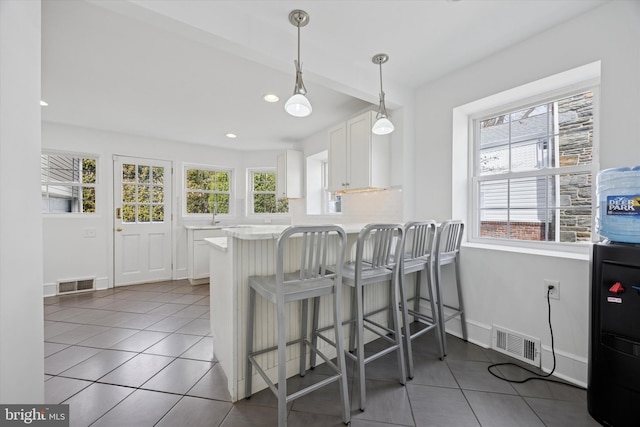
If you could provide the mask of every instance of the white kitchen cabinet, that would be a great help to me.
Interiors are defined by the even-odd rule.
[[[294,150],[286,150],[277,156],[277,171],[276,192],[278,198],[303,198],[303,152]]]
[[[205,238],[226,236],[226,232],[222,231],[220,227],[216,228],[204,227],[187,227],[187,252],[188,276],[189,282],[193,285],[204,284],[209,282],[209,257],[210,247],[204,240]]]
[[[389,135],[374,135],[371,131],[375,118],[375,112],[371,111],[355,117],[329,130],[329,191],[341,191],[371,189],[383,189],[389,187],[390,165],[390,140]]]

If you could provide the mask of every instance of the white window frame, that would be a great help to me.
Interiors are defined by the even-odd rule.
[[[328,160],[324,160],[321,165],[322,169],[322,214],[327,215],[339,215],[343,214],[340,206],[340,211],[332,212],[329,211],[329,207],[331,195],[333,192],[337,198],[342,199],[342,194],[335,192],[330,191],[328,187],[329,177],[329,167]]]
[[[332,192],[328,188],[328,165],[328,149],[306,157],[306,169],[305,170],[306,176],[305,182],[306,188],[306,211],[307,215],[314,215],[339,216],[343,212],[330,212],[329,207]]]
[[[525,104],[535,104],[556,98],[560,98],[567,94],[588,90],[592,90],[594,94],[593,110],[594,117],[591,173],[595,176],[599,168],[600,66],[600,61],[588,64],[517,87],[453,108],[452,113],[452,187],[454,194],[452,201],[452,217],[464,219],[467,223],[463,245],[473,247],[578,259],[588,259],[591,246],[590,242],[565,243],[561,242],[545,242],[488,238],[478,238],[477,226],[475,222],[477,202],[474,189],[475,158],[474,133],[473,121],[482,117],[494,116],[505,111],[514,111]],[[596,212],[595,180],[592,184],[592,212]],[[592,241],[598,241],[598,236],[595,230],[595,221],[592,213]]]
[[[289,216],[290,212],[261,213],[256,213],[254,205],[254,194],[273,194],[276,198],[276,203],[278,199],[277,194],[277,189],[272,192],[255,192],[253,188],[253,173],[273,173],[276,177],[276,183],[277,181],[277,169],[272,167],[264,167],[262,168],[251,168],[247,169],[247,195],[246,212],[247,216],[254,216],[258,217],[275,216],[280,217],[285,216]]]
[[[187,170],[199,170],[217,172],[224,172],[229,174],[229,189],[228,194],[229,198],[229,213],[222,213],[216,214],[216,217],[223,218],[227,218],[234,215],[234,202],[234,170],[229,168],[209,165],[195,164],[184,164],[182,176],[183,183],[182,187],[183,201],[182,214],[184,217],[195,218],[211,217],[211,213],[187,213],[187,194],[191,192],[202,192],[214,194],[227,194],[227,192],[222,191],[194,190],[187,188]]]
[[[100,163],[99,156],[94,154],[48,150],[41,150],[41,195],[49,199],[50,194],[49,187],[67,187],[78,190],[82,199],[82,188],[93,188],[95,197],[95,208],[94,212],[52,212],[48,210],[42,210],[42,214],[52,217],[59,216],[82,216],[93,217],[100,214],[99,207],[99,183]],[[42,167],[42,156],[61,156],[76,159],[90,159],[95,161],[96,169],[95,183],[83,183],[81,175],[79,181],[57,181],[49,179],[50,175],[48,175],[51,169],[47,168],[47,176],[45,176],[45,172]]]

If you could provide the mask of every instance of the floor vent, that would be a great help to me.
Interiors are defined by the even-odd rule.
[[[90,279],[67,280],[58,282],[58,294],[63,294],[94,290],[95,288],[95,278],[88,278]]]
[[[492,334],[492,348],[500,352],[538,367],[540,367],[540,340],[496,325],[493,325]]]

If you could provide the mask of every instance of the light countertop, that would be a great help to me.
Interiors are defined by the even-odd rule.
[[[243,240],[256,240],[277,239],[280,235],[289,225],[246,225],[244,226],[240,226],[222,227],[221,229],[226,232],[227,236]],[[337,224],[344,229],[347,234],[358,234],[365,224]],[[210,245],[219,246],[217,240],[221,238],[213,238],[211,239],[205,239]]]

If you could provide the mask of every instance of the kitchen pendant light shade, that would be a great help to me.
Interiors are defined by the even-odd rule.
[[[300,27],[306,26],[309,21],[309,15],[303,10],[296,9],[290,12],[289,16],[289,20],[291,24],[297,27],[298,41],[297,60],[294,61],[296,72],[296,80],[293,94],[288,100],[285,105],[285,110],[291,115],[295,117],[305,117],[311,114],[312,110],[311,104],[305,95],[307,92],[302,79],[302,72],[300,58]]]
[[[372,128],[372,132],[377,135],[385,135],[390,133],[394,131],[394,126],[389,119],[385,117],[380,117],[374,124]]]
[[[309,101],[303,94],[299,93],[294,93],[288,100],[285,105],[285,110],[291,115],[297,117],[305,117],[311,114],[312,110],[312,107]]]
[[[372,128],[372,133],[379,135],[385,135],[394,131],[394,124],[389,120],[385,102],[385,95],[382,84],[382,64],[388,61],[389,58],[387,54],[377,54],[372,58],[372,62],[379,65],[380,69],[380,100],[376,119],[377,119]]]

